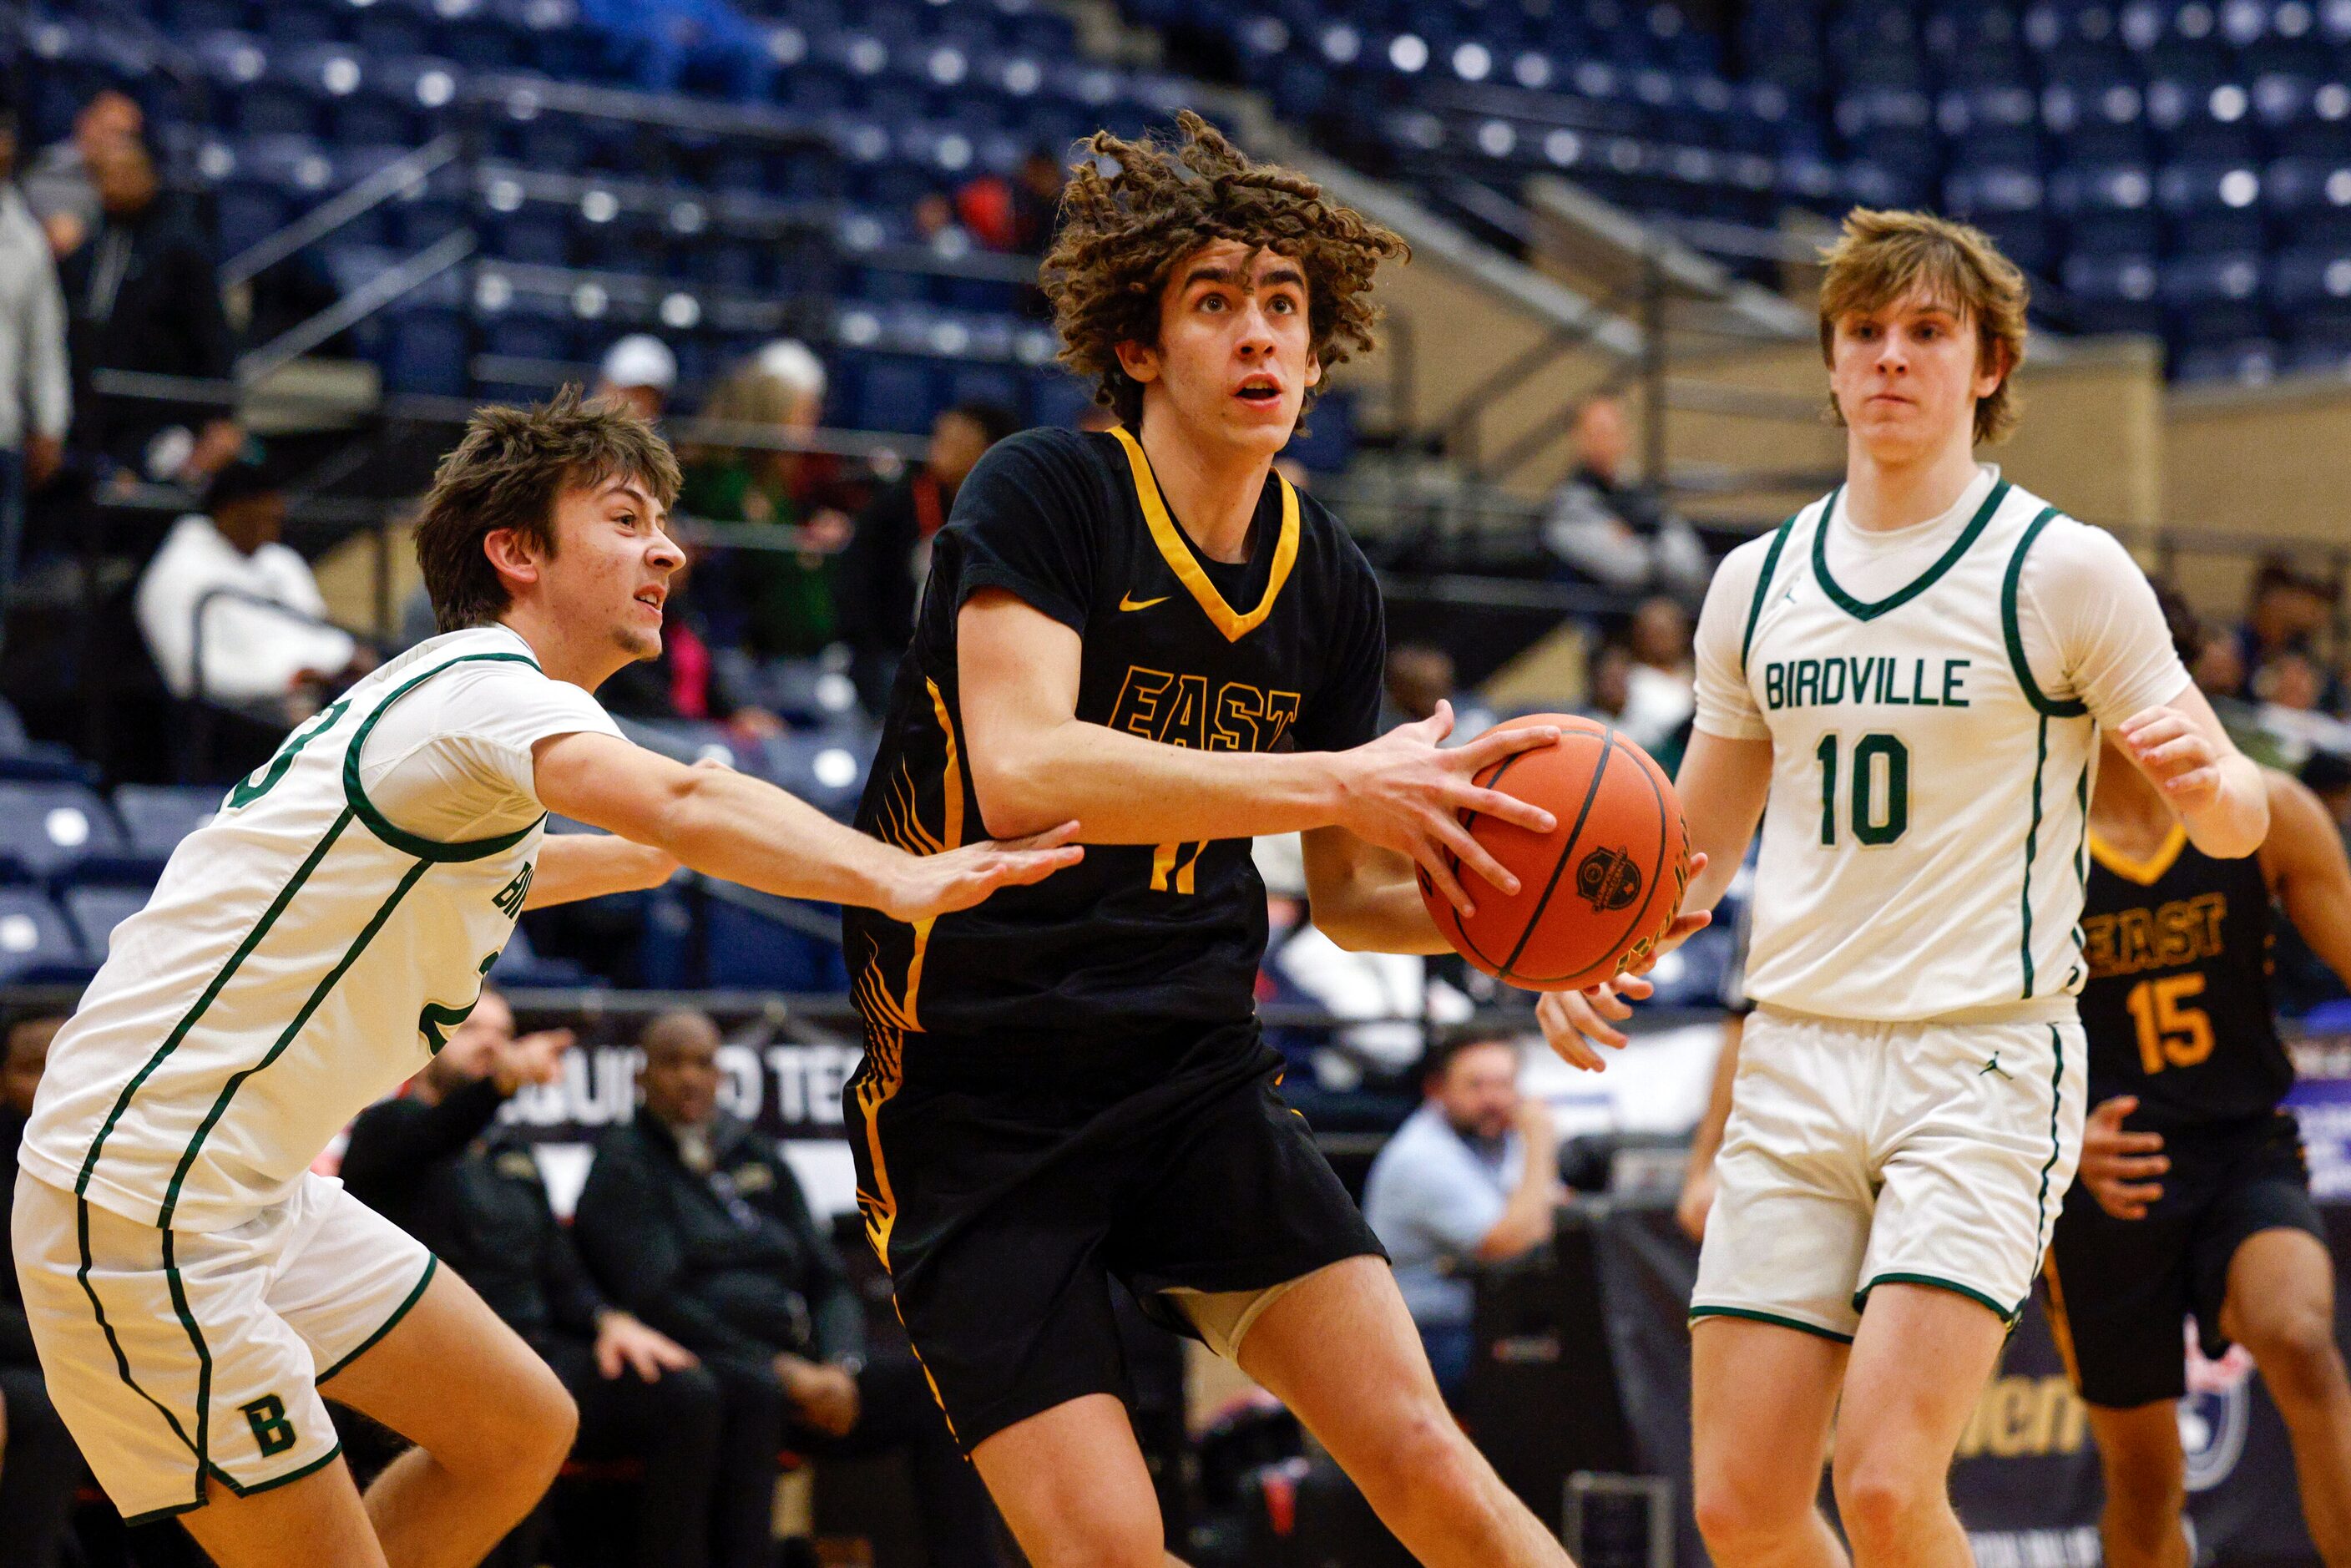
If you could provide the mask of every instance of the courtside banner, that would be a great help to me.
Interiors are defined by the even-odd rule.
[[[2037,1293],[2019,1322],[1964,1433],[1952,1477],[1952,1492],[1980,1568],[2090,1568],[2103,1561],[2095,1525],[2104,1496],[2085,1408],[2069,1385]],[[1696,1252],[1662,1206],[1618,1206],[1598,1223],[1598,1280],[1621,1396],[1642,1470],[1673,1479],[1679,1528],[1675,1546],[1679,1568],[1704,1568],[1708,1562],[1690,1515],[1688,1486],[1688,1328],[1682,1312],[1695,1280]],[[2183,1327],[2182,1348],[2191,1390],[2178,1410],[2188,1458],[2189,1522],[2199,1563],[2316,1563],[2316,1554],[2304,1528],[2286,1433],[2244,1351],[2236,1348],[2217,1364],[2201,1358]],[[2351,1291],[2342,1262],[2351,1243],[2351,1204],[2325,1205],[2337,1260],[2338,1338],[2351,1345],[2343,1306]]]

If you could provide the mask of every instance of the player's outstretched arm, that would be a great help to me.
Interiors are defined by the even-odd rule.
[[[2351,862],[2336,824],[2318,798],[2295,778],[2273,769],[2262,769],[2270,808],[2270,831],[2259,852],[2265,877],[2295,929],[2311,947],[2346,985],[2351,985]]]
[[[1080,859],[1072,821],[1014,844],[987,842],[919,858],[842,825],[774,786],[731,770],[689,768],[608,734],[580,732],[543,739],[533,748],[538,797],[547,809],[662,852],[697,872],[784,896],[863,905],[908,921],[972,906],[999,887],[1037,882]]]
[[[534,910],[612,894],[640,891],[662,885],[677,869],[679,862],[663,851],[615,836],[564,833],[548,836],[542,842],[523,909]]]
[[[957,624],[958,675],[967,763],[983,816],[995,832],[1025,832],[1072,819],[1083,821],[1089,842],[1150,843],[1251,837],[1336,825],[1418,862],[1465,913],[1473,907],[1447,860],[1447,852],[1489,883],[1515,893],[1516,882],[1462,827],[1460,813],[1476,810],[1545,833],[1555,825],[1549,811],[1473,783],[1473,774],[1505,757],[1557,740],[1557,729],[1541,727],[1499,732],[1454,749],[1438,747],[1451,727],[1450,709],[1348,751],[1274,753],[1203,750],[1168,745],[1076,718],[1082,643],[1077,632],[1002,590],[983,590],[965,602]]]
[[[1771,782],[1773,752],[1770,740],[1733,738],[1694,729],[1676,779],[1692,845],[1692,874],[1677,920],[1653,951],[1651,963],[1704,926],[1740,866],[1762,814]],[[1585,990],[1547,993],[1539,1003],[1538,1016],[1548,1043],[1569,1064],[1593,1071],[1605,1069],[1593,1045],[1622,1049],[1627,1040],[1614,1025],[1631,1017],[1631,1002],[1646,998],[1654,988],[1635,974]]]
[[[2139,711],[2117,727],[2116,738],[2137,766],[2158,789],[2199,850],[2216,858],[2241,858],[2258,850],[2269,833],[2271,794],[2260,768],[2235,747],[2203,694],[2191,683],[2167,703]]]

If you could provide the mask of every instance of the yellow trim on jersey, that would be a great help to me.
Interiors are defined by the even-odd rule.
[[[886,1272],[890,1267],[888,1249],[897,1207],[881,1143],[879,1117],[882,1107],[895,1094],[903,1080],[903,1030],[877,1018],[867,1025],[867,1070],[856,1083],[855,1096],[864,1125],[876,1192],[859,1194],[869,1241]],[[876,980],[865,983],[872,973],[870,967],[860,978],[859,997],[872,1004],[885,988]]]
[[[2103,840],[2094,830],[2089,835],[2088,843],[2092,855],[2104,868],[2140,886],[2154,886],[2172,868],[2189,841],[2185,828],[2175,822],[2160,847],[2145,862],[2132,859]]]
[[[1172,571],[1228,642],[1238,642],[1267,619],[1296,560],[1300,529],[1300,507],[1295,489],[1277,473],[1271,476],[1281,488],[1282,518],[1267,586],[1259,605],[1245,614],[1234,612],[1200,566],[1186,536],[1168,512],[1139,440],[1122,426],[1111,430],[1126,453],[1144,520],[1159,550]]]

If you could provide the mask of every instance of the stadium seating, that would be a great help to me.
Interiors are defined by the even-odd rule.
[[[71,983],[87,979],[95,965],[76,931],[47,896],[36,889],[0,886],[0,984]]]

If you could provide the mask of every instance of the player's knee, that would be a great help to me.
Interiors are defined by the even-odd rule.
[[[1928,1475],[1913,1474],[1909,1468],[1865,1456],[1855,1462],[1837,1466],[1834,1482],[1839,1517],[1858,1554],[1875,1557],[1918,1539],[1921,1524],[1949,1505],[1944,1475],[1939,1469]]]
[[[1020,1543],[1034,1568],[1164,1568],[1167,1559],[1163,1528],[1154,1510],[1152,1517],[1070,1519],[1040,1547],[1024,1539]]]
[[[2105,1477],[2106,1494],[2105,1525],[2134,1545],[2150,1549],[2174,1529],[2187,1500],[2184,1476],[2174,1469],[2139,1465],[2106,1468]]]
[[[2244,1327],[2244,1340],[2272,1391],[2282,1402],[2317,1396],[2345,1381],[2345,1367],[2329,1315],[2317,1303],[2284,1302],[2270,1305]]]
[[[1740,1560],[1804,1527],[1813,1504],[1810,1490],[1792,1496],[1764,1476],[1742,1473],[1733,1467],[1704,1467],[1695,1478],[1693,1506],[1697,1523],[1710,1552],[1719,1560]]]
[[[579,1411],[573,1397],[545,1364],[538,1364],[514,1384],[498,1401],[502,1411],[494,1427],[495,1462],[520,1490],[544,1490],[571,1451],[578,1431]]]
[[[1425,1406],[1418,1404],[1387,1427],[1364,1454],[1350,1456],[1353,1479],[1374,1499],[1428,1500],[1432,1505],[1450,1508],[1455,1498],[1476,1488],[1474,1467],[1481,1464],[1446,1407],[1433,1400]]]

